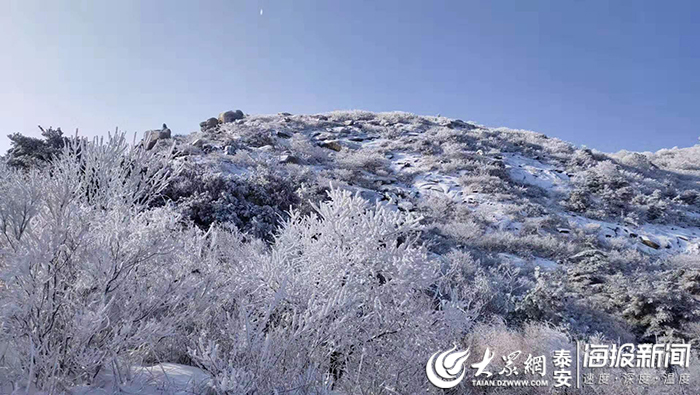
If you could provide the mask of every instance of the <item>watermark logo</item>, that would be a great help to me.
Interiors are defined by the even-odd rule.
[[[454,388],[464,381],[467,370],[473,369],[475,374],[466,381],[475,387],[550,387],[562,389],[571,388],[581,389],[588,386],[601,388],[615,383],[629,387],[663,385],[691,386],[691,375],[687,370],[695,352],[688,343],[634,344],[588,344],[577,341],[575,345],[535,354],[518,350],[512,351],[500,350],[498,354],[486,346],[482,359],[480,351],[471,364],[466,364],[471,352],[469,348],[464,351],[457,351],[457,345],[444,352],[439,351],[432,355],[426,365],[426,374],[430,382],[435,386],[442,389]]]
[[[469,356],[469,349],[460,352],[456,352],[456,345],[452,348],[444,353],[437,352],[431,356],[426,365],[426,374],[430,382],[437,387],[443,389],[448,389],[457,386],[464,378],[466,371],[464,364]]]

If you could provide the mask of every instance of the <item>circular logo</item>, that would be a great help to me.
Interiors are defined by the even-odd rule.
[[[463,366],[469,356],[469,349],[460,352],[456,352],[456,345],[448,351],[441,353],[439,351],[432,355],[426,365],[426,374],[430,382],[438,388],[447,389],[457,386],[463,380],[466,370]]]

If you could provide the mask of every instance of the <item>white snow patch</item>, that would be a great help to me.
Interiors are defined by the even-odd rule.
[[[558,265],[558,263],[552,260],[540,257],[535,257],[535,258],[532,263],[535,267],[539,267],[542,270],[548,271],[549,270],[554,270]]]
[[[531,259],[526,259],[513,254],[505,253],[500,253],[496,256],[502,261],[507,262],[517,267],[534,269],[538,267],[541,270],[547,271],[554,270],[558,266],[557,262],[545,258],[539,257],[535,257]]]
[[[148,367],[132,367],[131,372],[132,377],[124,384],[120,384],[110,375],[102,376],[97,385],[76,387],[72,389],[70,393],[76,395],[90,395],[119,393],[149,395],[161,395],[165,394],[182,395],[188,395],[206,393],[211,381],[210,375],[201,369],[195,367],[170,363],[164,363]]]
[[[608,240],[616,238],[620,238],[627,241],[631,247],[649,253],[661,254],[666,253],[686,253],[696,251],[700,245],[700,229],[693,227],[685,227],[674,225],[644,224],[640,226],[634,226],[612,222],[591,219],[576,215],[569,214],[569,221],[572,226],[580,228],[594,226],[598,227],[599,238]],[[641,243],[642,238],[647,238],[660,246],[658,250],[652,248]]]
[[[554,166],[535,159],[528,158],[518,154],[509,153],[503,155],[503,160],[510,176],[513,180],[540,187],[547,190],[553,190],[559,192],[569,191],[571,188],[569,176],[561,169],[558,169]]]
[[[420,192],[427,193],[434,193],[443,194],[455,201],[463,202],[463,191],[461,186],[460,186],[456,177],[448,175],[441,175],[429,173],[417,176],[414,180],[413,184]]]

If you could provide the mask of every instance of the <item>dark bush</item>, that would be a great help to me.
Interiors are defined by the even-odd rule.
[[[8,152],[7,156],[9,165],[16,168],[26,169],[46,162],[55,157],[63,148],[67,141],[60,128],[53,129],[52,127],[45,129],[39,126],[43,139],[30,137],[25,136],[19,133],[13,133],[8,136],[12,146]]]
[[[285,216],[290,207],[298,206],[300,200],[295,192],[294,184],[264,168],[259,168],[253,173],[242,175],[236,175],[208,172],[203,166],[187,167],[166,190],[164,196],[175,203],[179,211],[198,226],[207,229],[214,223],[232,223],[242,231],[250,233],[260,238],[270,240],[278,225],[279,220]]]

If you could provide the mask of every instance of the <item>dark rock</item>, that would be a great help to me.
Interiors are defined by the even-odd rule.
[[[200,123],[200,125],[201,131],[205,131],[216,128],[219,124],[220,123],[218,119],[213,117],[212,117]]]
[[[319,144],[320,147],[330,149],[335,151],[338,152],[342,149],[342,147],[339,142],[335,141],[325,141]]]
[[[222,123],[227,123],[242,119],[244,118],[244,114],[241,110],[238,110],[234,111],[227,111],[220,114],[218,120]]]
[[[414,207],[414,206],[411,202],[405,201],[401,201],[403,202],[398,203],[398,208],[403,211],[412,211]]]
[[[172,134],[170,129],[169,129],[165,123],[164,123],[160,132],[159,133],[159,139],[170,139]]]
[[[289,163],[296,164],[300,163],[299,158],[293,155],[286,154],[281,156],[280,157],[279,162],[282,163]]]
[[[155,146],[158,141],[160,136],[161,130],[149,130],[145,132],[143,142],[147,151],[151,149]]]
[[[281,138],[289,138],[293,137],[293,136],[292,132],[284,130],[281,130],[276,132],[276,135]]]
[[[592,274],[582,273],[575,273],[571,275],[571,280],[575,282],[579,283],[580,286],[592,286],[606,283],[604,277]]]
[[[458,119],[451,121],[444,125],[445,126],[450,129],[464,129],[471,130],[476,128],[475,126]]]
[[[160,140],[170,139],[172,135],[171,131],[164,122],[160,130],[149,130],[144,133],[144,137],[142,141],[142,145],[148,150],[152,149],[157,143]]]
[[[660,245],[652,240],[645,236],[641,236],[640,239],[641,243],[648,246],[654,249],[659,249],[660,247]]]
[[[287,117],[292,116],[292,114],[287,112],[281,112],[279,113],[278,114],[278,115]]]

